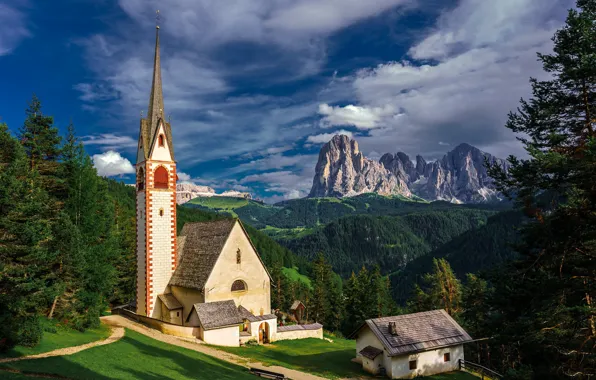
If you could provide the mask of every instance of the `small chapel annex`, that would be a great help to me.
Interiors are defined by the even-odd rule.
[[[236,219],[229,219],[185,224],[177,236],[176,205],[176,165],[171,126],[165,119],[161,74],[159,32],[157,25],[153,78],[147,117],[141,119],[136,164],[137,275],[136,301],[132,307],[116,310],[172,335],[198,338],[210,344],[236,346],[249,340],[265,343],[277,340],[313,337],[322,339],[323,333],[321,324],[285,326],[277,327],[277,318],[271,309],[271,277],[241,222]]]

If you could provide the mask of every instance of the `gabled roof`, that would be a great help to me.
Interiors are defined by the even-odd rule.
[[[299,300],[295,300],[292,305],[290,309],[292,311],[297,310],[300,305],[305,308],[304,304]]]
[[[202,291],[211,274],[216,263],[222,252],[232,230],[236,223],[240,225],[250,243],[250,239],[240,221],[236,219],[223,219],[214,221],[202,222],[186,223],[183,228],[178,239],[179,239],[178,252],[179,262],[170,280],[169,285],[194,289]],[[251,245],[269,277],[271,277],[254,246],[251,241]]]
[[[198,303],[193,305],[193,309],[197,314],[200,324],[205,330],[209,330],[241,324],[243,319],[240,316],[233,300],[228,300],[224,301],[221,301],[205,303]]]
[[[172,310],[181,309],[183,308],[182,304],[177,300],[173,294],[169,293],[167,294],[162,294],[158,295],[158,297],[168,310]]]
[[[389,356],[395,356],[430,350],[437,348],[461,344],[472,341],[472,339],[464,329],[444,310],[434,310],[432,311],[372,319],[367,320],[353,335],[360,331],[364,326],[368,326],[388,352]],[[391,334],[389,328],[389,322],[395,322],[397,335]]]
[[[384,351],[382,350],[372,346],[367,346],[358,353],[369,359],[373,360]]]
[[[274,314],[268,314],[260,316],[256,316],[244,307],[242,305],[238,306],[238,311],[239,315],[242,319],[246,319],[251,322],[265,321],[266,320],[277,319],[277,316]]]

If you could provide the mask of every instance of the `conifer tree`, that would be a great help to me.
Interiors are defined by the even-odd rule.
[[[449,264],[444,258],[439,259],[433,259],[433,267],[434,269],[432,273],[428,273],[423,277],[424,283],[424,289],[417,284],[415,287],[413,300],[409,304],[411,311],[426,311],[434,309],[445,309],[451,316],[457,316],[461,311],[461,302],[462,290],[461,283],[454,274]]]
[[[520,139],[531,159],[523,160],[510,157],[511,170],[506,174],[500,167],[491,167],[489,172],[497,181],[498,189],[517,201],[531,219],[522,229],[522,241],[516,248],[523,258],[495,276],[495,296],[491,300],[491,306],[497,310],[498,320],[492,327],[497,342],[507,349],[501,359],[502,368],[515,371],[519,368],[532,368],[535,378],[570,378],[583,379],[596,375],[596,305],[596,209],[596,132],[596,0],[577,0],[577,8],[569,11],[565,26],[554,34],[554,53],[537,55],[550,79],[542,81],[531,79],[532,96],[530,100],[522,100],[518,111],[510,114],[506,127],[524,135]]]

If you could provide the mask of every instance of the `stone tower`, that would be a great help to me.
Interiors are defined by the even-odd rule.
[[[159,35],[159,27],[157,25],[153,78],[149,102],[147,117],[141,118],[136,167],[137,253],[137,276],[136,309],[137,314],[160,319],[160,308],[156,306],[157,296],[165,292],[171,276],[177,264],[176,219],[176,184],[177,178],[171,129],[170,125],[165,119],[161,75]]]

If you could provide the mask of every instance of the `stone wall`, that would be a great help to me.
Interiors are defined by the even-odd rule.
[[[274,339],[275,341],[288,340],[301,339],[310,338],[323,339],[323,328],[316,329],[295,330],[285,331],[278,329]]]

